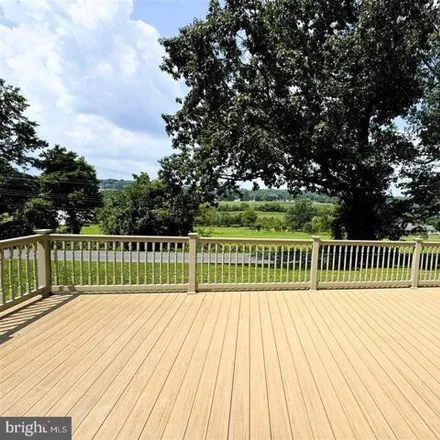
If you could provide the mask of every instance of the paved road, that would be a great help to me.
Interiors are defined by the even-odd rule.
[[[263,261],[262,254],[236,253],[229,254],[225,253],[222,257],[221,253],[217,255],[217,264],[236,264],[240,264],[244,261],[245,264],[263,263],[268,265],[269,259],[267,254]],[[143,263],[146,261],[150,263],[154,262],[158,263],[162,260],[160,252],[150,252],[132,252],[132,262],[137,263],[139,254],[139,262]],[[177,253],[177,255],[173,252],[168,253],[166,251],[162,253],[162,259],[163,264],[174,263],[177,258],[177,263],[189,262],[189,253]],[[115,251],[117,252],[108,251],[108,258],[109,263],[114,261],[119,262],[123,261],[127,263],[130,261],[130,252],[126,251]],[[92,262],[97,262],[99,253],[99,261],[106,262],[106,252],[102,251],[91,251],[85,250],[83,253],[83,261],[87,262],[90,256]],[[65,255],[66,261],[80,261],[80,251],[66,251]],[[203,263],[216,263],[216,254],[203,254]],[[64,260],[64,251],[56,251],[56,258],[59,262]],[[281,262],[281,252],[276,255],[277,264]],[[284,252],[283,258],[285,264],[288,260],[288,255]],[[202,256],[199,252],[197,260],[200,264],[202,261]],[[14,249],[13,258],[18,258],[18,251]],[[301,260],[303,263],[306,259],[306,255],[302,253]],[[5,258],[9,258],[9,253],[6,249],[4,253]],[[274,264],[275,258],[272,253],[270,263]],[[298,264],[300,259],[298,252],[295,259]],[[52,259],[55,260],[55,251],[52,251]],[[289,261],[292,262],[293,258],[293,254],[291,252]],[[33,253],[30,253],[29,258],[33,260]],[[311,256],[310,252],[307,258],[310,262]],[[22,259],[26,258],[23,251]]]

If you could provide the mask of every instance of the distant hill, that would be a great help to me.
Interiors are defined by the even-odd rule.
[[[103,179],[105,180],[100,180],[100,189],[104,191],[109,190],[119,190],[123,189],[131,183],[133,182],[129,180],[117,179]]]
[[[246,189],[240,189],[239,192],[231,192],[226,194],[220,198],[220,201],[231,201],[238,200],[246,202],[247,201],[276,202],[291,201],[297,198],[284,189],[260,189],[255,191]],[[104,179],[100,181],[100,187],[101,191],[118,190],[124,189],[127,186],[134,181],[119,179]],[[336,203],[337,199],[329,197],[327,195],[305,192],[301,195],[313,201],[323,203]]]

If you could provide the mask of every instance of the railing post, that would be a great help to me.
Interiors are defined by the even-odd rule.
[[[197,293],[197,255],[198,233],[189,233],[189,274],[188,293],[193,294]]]
[[[313,236],[312,254],[311,263],[311,267],[310,290],[315,291],[318,289],[318,268],[319,256],[320,240],[321,240],[319,236]]]
[[[51,260],[50,237],[51,229],[37,229],[33,231],[37,234],[43,235],[37,243],[37,256],[38,278],[38,288],[44,287],[44,291],[43,295],[46,296],[51,293]]]
[[[411,287],[414,289],[418,288],[419,276],[420,268],[420,264],[422,249],[422,245],[423,239],[421,238],[417,238],[415,239],[416,243],[414,250],[412,262],[411,277]]]

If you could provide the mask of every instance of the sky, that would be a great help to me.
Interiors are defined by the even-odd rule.
[[[176,112],[175,98],[185,96],[185,88],[159,69],[164,52],[157,39],[177,35],[179,28],[191,22],[195,17],[204,19],[209,0],[0,0],[0,77],[10,84],[19,87],[30,105],[26,115],[39,124],[38,135],[52,145],[60,144],[82,155],[96,168],[99,178],[130,179],[133,173],[147,172],[155,178],[159,167],[158,160],[171,153],[170,141],[160,114]]]

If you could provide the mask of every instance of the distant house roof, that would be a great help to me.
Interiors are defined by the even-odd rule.
[[[418,231],[433,232],[437,232],[437,230],[431,225],[415,225],[410,223],[406,226],[405,231],[407,232],[411,232],[416,230]]]

